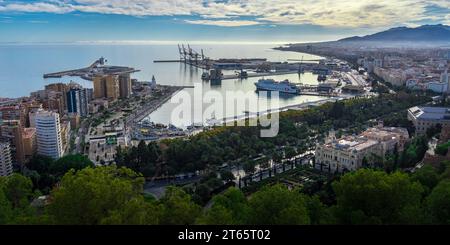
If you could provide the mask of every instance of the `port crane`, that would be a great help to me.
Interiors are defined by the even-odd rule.
[[[189,44],[188,43],[186,48],[184,44],[181,45],[181,47],[178,43],[178,48],[180,56],[180,60],[185,63],[191,64],[195,64],[198,65],[200,61],[201,62],[203,63],[209,59],[204,54],[204,52],[202,48],[200,53],[191,48]]]

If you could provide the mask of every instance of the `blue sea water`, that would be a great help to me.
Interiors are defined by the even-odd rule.
[[[177,46],[172,44],[51,44],[6,44],[0,46],[0,97],[6,97],[10,98],[28,96],[30,92],[42,89],[48,83],[75,81],[86,87],[92,87],[92,83],[77,77],[64,77],[60,79],[44,79],[42,74],[65,70],[81,68],[89,65],[97,59],[103,56],[108,60],[108,64],[133,67],[142,71],[131,76],[142,81],[150,81],[153,74],[159,84],[168,85],[193,85],[197,83],[201,83],[203,92],[216,91],[226,98],[226,93],[230,91],[241,91],[245,93],[255,90],[255,83],[259,78],[251,78],[243,80],[224,80],[219,85],[201,81],[202,70],[178,63],[154,63],[153,61],[159,59],[178,59],[179,55]],[[211,58],[266,58],[271,61],[285,62],[289,59],[317,59],[321,57],[306,54],[279,51],[271,49],[276,45],[240,44],[208,44],[204,45],[191,45],[197,50],[203,49],[205,55]],[[173,120],[172,112],[178,105],[168,102],[149,116],[152,121],[166,124],[171,123],[178,126],[185,126],[197,122],[203,122],[208,119],[194,115],[188,119]],[[319,100],[324,98],[312,96],[290,96],[279,98],[275,104],[280,107]],[[290,75],[276,76],[272,77],[277,80],[288,79],[293,82],[308,84],[316,84],[316,76],[308,72],[300,76],[296,74]],[[188,93],[193,97],[192,106],[202,100],[202,96],[194,96],[194,89],[187,87],[184,91]],[[243,114],[245,110],[256,112],[259,108],[250,108],[238,105],[236,110],[239,115]],[[253,92],[252,99],[258,100],[258,94]],[[263,98],[269,102],[270,98]],[[230,114],[224,117],[235,116]]]

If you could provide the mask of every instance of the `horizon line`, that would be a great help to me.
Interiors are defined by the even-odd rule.
[[[90,41],[84,40],[86,41],[22,41],[16,41],[4,42],[0,41],[0,45],[8,45],[6,44],[15,45],[38,44],[71,45],[92,45],[111,44],[134,45],[143,45],[158,44],[163,45],[186,44],[184,43],[193,44],[223,44],[236,45],[240,44],[247,45],[267,45],[274,44],[278,45],[298,43],[303,43],[326,42],[331,40],[316,41],[308,40],[290,40],[268,41],[265,42],[248,40],[250,41],[225,41],[203,40],[183,40],[185,41],[175,40],[88,40]]]

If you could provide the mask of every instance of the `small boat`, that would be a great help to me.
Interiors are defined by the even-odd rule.
[[[208,72],[203,72],[202,76],[201,77],[202,80],[209,80],[210,77]]]

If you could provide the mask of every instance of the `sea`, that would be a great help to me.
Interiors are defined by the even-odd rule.
[[[86,67],[102,56],[106,59],[108,65],[128,66],[141,70],[131,76],[141,81],[150,81],[153,75],[159,85],[167,85],[188,86],[175,95],[181,98],[191,97],[189,103],[181,99],[177,101],[168,101],[149,115],[147,119],[155,123],[172,124],[178,127],[185,127],[193,124],[204,123],[212,118],[217,120],[265,111],[267,108],[260,105],[266,105],[269,109],[273,109],[305,103],[319,101],[325,98],[314,96],[265,96],[257,92],[254,84],[259,78],[255,78],[228,80],[217,82],[202,81],[201,76],[204,70],[180,63],[154,63],[154,60],[169,60],[180,59],[177,44],[125,44],[110,43],[106,44],[90,43],[81,43],[65,44],[0,44],[0,98],[13,98],[27,96],[32,92],[43,89],[46,84],[58,82],[67,82],[74,81],[85,87],[92,87],[92,82],[84,80],[78,77],[65,77],[58,79],[44,79],[42,74]],[[206,56],[213,59],[224,58],[266,58],[270,61],[279,62],[293,62],[292,59],[316,60],[323,57],[303,53],[280,51],[272,49],[278,44],[213,44],[209,43],[190,45],[194,50],[203,51]],[[279,80],[287,79],[294,83],[317,84],[317,75],[309,73],[264,77]],[[258,103],[240,103],[227,99],[234,92],[244,93],[249,101],[258,101]],[[190,108],[190,112],[180,112],[180,108]],[[209,114],[201,113],[209,109],[217,112]],[[209,101],[205,101],[205,95],[213,98]],[[234,106],[234,110],[226,109]]]

